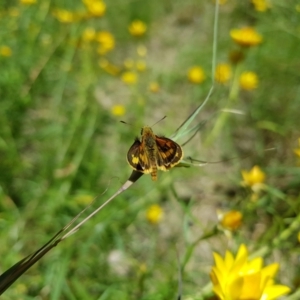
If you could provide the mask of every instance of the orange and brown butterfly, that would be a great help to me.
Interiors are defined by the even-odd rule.
[[[155,135],[152,130],[150,126],[144,126],[141,131],[141,141],[137,137],[133,144],[130,148],[127,154],[127,160],[130,165],[134,170],[147,174],[151,174],[152,179],[153,181],[157,180],[157,170],[166,171],[173,167],[179,163],[183,157],[183,151],[180,145],[172,140],[165,137],[160,137]]]

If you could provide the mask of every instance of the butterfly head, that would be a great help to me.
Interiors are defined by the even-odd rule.
[[[141,134],[142,138],[144,138],[148,136],[152,136],[154,135],[151,127],[147,126],[144,126],[141,130]]]
[[[153,133],[152,128],[148,126],[144,126],[141,130],[141,135],[143,136],[144,135]]]

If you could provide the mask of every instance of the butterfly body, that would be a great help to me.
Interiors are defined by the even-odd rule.
[[[136,139],[131,147],[128,152],[127,157],[128,162],[133,169],[140,172],[147,174],[151,174],[152,180],[157,180],[157,169],[161,170],[166,171],[178,164],[183,157],[183,152],[181,147],[176,143],[170,139],[163,137],[159,137],[154,134],[150,126],[146,126],[142,128],[141,135],[141,140]]]

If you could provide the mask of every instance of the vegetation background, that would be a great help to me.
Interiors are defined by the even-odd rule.
[[[300,48],[300,5],[298,1],[270,1],[265,11],[259,11],[254,1],[228,1],[219,6],[217,62],[230,65],[233,74],[226,82],[214,84],[214,92],[196,120],[204,123],[202,130],[184,148],[185,157],[211,162],[203,167],[175,168],[166,173],[159,172],[157,182],[152,182],[150,176],[144,176],[127,191],[118,197],[77,232],[50,252],[4,293],[3,299],[175,299],[178,288],[178,254],[182,267],[183,295],[196,299],[208,282],[214,251],[224,254],[226,249],[236,250],[242,242],[252,251],[263,249],[266,260],[280,262],[279,281],[296,291],[300,284],[298,231],[299,227],[300,156],[299,133],[300,92],[299,88]],[[105,191],[96,201],[95,208],[116,191],[129,177],[131,170],[126,161],[126,153],[143,126],[153,124],[166,115],[166,119],[153,127],[155,134],[170,136],[185,119],[205,100],[214,79],[212,55],[215,2],[211,1],[127,0],[107,1],[93,10],[92,1],[25,0],[15,1],[3,0],[0,6],[0,273],[40,247],[97,196]],[[264,37],[260,44],[247,50],[239,63],[233,60],[232,52],[240,49],[230,37],[230,29],[252,26]],[[219,211],[226,212],[231,210],[240,211],[244,222],[237,225],[238,229],[220,227],[218,216]],[[249,170],[257,164],[265,177],[264,183],[255,187],[241,176],[241,170]],[[240,85],[239,77],[244,70],[256,73],[254,86]],[[144,23],[131,32],[127,29],[136,19]],[[187,71],[196,66],[196,79]],[[149,214],[155,203],[154,218]],[[224,108],[238,113],[223,113]],[[120,124],[121,119],[133,125]]]

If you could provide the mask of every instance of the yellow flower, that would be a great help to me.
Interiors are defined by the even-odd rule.
[[[98,32],[95,39],[99,42],[99,46],[97,52],[101,55],[103,55],[109,52],[114,49],[115,45],[115,41],[114,36],[109,32],[105,31],[101,31],[99,32]]]
[[[53,40],[52,41],[52,36],[50,34],[44,33],[46,34],[42,34],[40,38],[41,44],[44,46],[49,46],[51,44]]]
[[[144,35],[147,29],[147,25],[143,22],[139,20],[135,20],[129,25],[128,29],[131,35],[138,37]]]
[[[15,288],[19,297],[23,294],[25,296],[27,293],[28,295],[28,286],[24,285],[26,284],[20,283],[16,285]]]
[[[89,27],[85,29],[82,35],[83,42],[84,41],[89,42],[94,40],[96,36],[96,32],[94,28]]]
[[[265,12],[269,7],[270,9],[270,4],[265,0],[253,0],[251,1],[255,9],[256,10],[260,12]]]
[[[219,5],[223,5],[227,3],[227,0],[219,0],[218,3],[219,1]],[[214,0],[212,1],[215,3],[218,1]]]
[[[116,116],[122,116],[124,115],[126,111],[124,106],[122,105],[114,105],[111,110],[112,114]]]
[[[65,178],[69,176],[74,173],[74,172],[76,168],[74,164],[71,163],[69,164],[64,167],[57,169],[54,170],[54,177],[57,178]]]
[[[257,166],[255,165],[249,172],[244,170],[242,172],[242,176],[244,180],[244,183],[249,186],[252,186],[258,183],[263,183],[265,180],[266,176],[264,172]]]
[[[230,31],[230,35],[233,40],[238,44],[245,47],[255,46],[261,43],[262,41],[262,36],[255,31],[252,27],[243,27],[245,28],[237,29],[233,29]]]
[[[298,156],[300,157],[300,137],[298,140],[299,148],[294,149],[294,153]]]
[[[20,3],[22,4],[29,5],[34,4],[38,1],[34,0],[20,0]]]
[[[274,278],[279,268],[279,263],[273,263],[263,268],[263,259],[260,257],[249,260],[247,247],[242,243],[235,258],[232,253],[227,250],[224,259],[219,254],[214,253],[215,266],[213,266],[210,275],[213,286],[213,290],[220,300],[273,300],[290,292],[290,288],[286,286],[274,284]]]
[[[222,83],[227,83],[230,79],[232,74],[231,71],[231,66],[228,64],[222,63],[224,64],[221,64],[217,65],[215,74],[215,78],[217,82]]]
[[[144,263],[143,263],[138,266],[138,270],[140,274],[146,274],[148,269],[146,264]]]
[[[11,48],[5,45],[4,46],[0,46],[0,56],[9,57],[12,55],[12,51]]]
[[[99,62],[99,66],[104,70],[111,75],[115,76],[119,74],[120,73],[120,69],[119,67],[112,64],[106,59],[101,59]]]
[[[149,222],[153,224],[156,224],[160,222],[163,216],[163,211],[161,207],[162,206],[156,205],[151,205],[148,209],[146,213],[146,217]]]
[[[241,225],[243,216],[241,212],[234,210],[232,210],[230,211],[220,215],[220,223],[225,229],[234,230],[238,229]]]
[[[145,106],[145,98],[141,96],[137,98],[137,104],[140,106]]]
[[[125,60],[124,63],[123,63],[126,69],[133,69],[134,65],[134,60],[129,58]]]
[[[85,5],[90,14],[97,17],[100,17],[104,15],[106,10],[106,5],[103,1],[99,0],[84,0],[83,2]]]
[[[240,82],[240,86],[245,90],[252,90],[257,88],[258,86],[258,77],[256,73],[249,71],[245,72],[243,72],[240,77],[239,82]]]
[[[132,85],[136,83],[138,79],[137,74],[133,72],[127,71],[128,72],[124,72],[121,77],[121,80],[125,83],[129,85]]]
[[[57,18],[59,22],[64,23],[71,23],[79,19],[78,18],[73,12],[67,10],[61,9],[55,9],[53,12],[53,16]]]
[[[263,188],[266,177],[265,173],[257,166],[254,166],[249,172],[244,170],[242,170],[242,174],[243,180],[242,184],[245,186],[251,187],[254,192],[261,190]]]
[[[85,194],[81,194],[83,195],[79,195],[75,196],[74,201],[78,204],[84,206],[88,205],[89,204],[93,201],[94,197],[91,195]]]
[[[146,67],[146,62],[142,60],[140,60],[136,62],[136,69],[141,72],[145,71],[147,66]]]
[[[159,84],[156,82],[151,82],[149,85],[148,90],[154,93],[155,93],[159,92],[160,88]]]
[[[18,17],[20,14],[20,12],[18,8],[14,7],[13,7],[9,9],[8,12],[9,16],[14,17]]]
[[[147,54],[147,48],[143,45],[139,45],[137,48],[137,54],[142,57],[145,57]]]
[[[188,78],[190,82],[197,84],[202,83],[205,79],[206,77],[203,69],[199,66],[194,66],[188,70]]]

